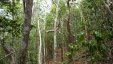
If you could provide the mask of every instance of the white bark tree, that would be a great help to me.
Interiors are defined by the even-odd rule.
[[[39,46],[38,59],[38,64],[42,64],[42,36],[40,27],[40,23],[39,20],[41,19],[38,19],[38,27],[39,39]]]
[[[54,23],[54,64],[56,64],[57,60],[56,61],[57,57],[57,51],[56,53],[57,45],[57,30],[58,26],[57,28],[57,23],[59,23],[58,18],[58,10],[59,6],[58,8],[59,2],[59,0],[56,0],[56,15]]]

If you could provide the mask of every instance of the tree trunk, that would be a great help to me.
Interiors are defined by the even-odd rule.
[[[54,64],[58,63],[57,62],[56,60],[57,58],[57,51],[56,53],[57,45],[57,29],[58,17],[58,10],[59,0],[57,0],[56,3],[56,15],[54,25]]]
[[[68,44],[72,43],[73,39],[71,32],[71,31],[70,27],[71,29],[70,25],[70,3],[69,5],[70,0],[68,0],[67,3],[67,13],[66,24],[67,32],[68,38],[67,36],[68,39],[67,44]]]
[[[71,33],[71,31],[70,27],[71,29],[70,24],[70,1],[72,0],[67,0],[67,15],[66,22],[67,34],[67,50],[68,52],[72,50],[69,48],[70,43],[74,42],[73,41],[73,37]],[[72,56],[69,55],[68,58],[68,64],[72,64],[73,61]]]
[[[42,39],[41,34],[40,25],[39,18],[38,20],[38,26],[39,36],[40,40],[39,38],[40,41],[39,46],[38,59],[38,64],[42,64]]]
[[[33,0],[23,0],[24,12],[25,14],[23,28],[23,36],[20,48],[19,53],[18,64],[25,64],[27,51],[28,44],[29,40],[28,42],[29,38],[29,36],[31,23],[32,12]]]
[[[48,44],[47,46],[48,42],[48,36],[46,31],[45,36],[45,58],[46,64],[49,64],[48,51]]]
[[[46,57],[45,53],[46,55],[46,47],[45,42],[46,44],[45,39],[46,27],[46,18],[42,20],[44,20],[44,26],[43,39],[43,64],[46,64],[46,60],[45,55]]]

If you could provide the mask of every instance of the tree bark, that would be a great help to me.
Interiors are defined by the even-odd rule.
[[[74,38],[72,34],[71,33],[70,20],[70,13],[71,15],[70,10],[70,1],[72,0],[67,0],[67,13],[66,22],[67,34],[67,50],[68,52],[72,50],[69,48],[70,43],[72,43]],[[72,56],[69,55],[68,58],[68,64],[72,64],[73,62]]]
[[[48,36],[46,31],[45,34],[45,58],[46,64],[49,64],[48,51]]]
[[[72,0],[68,0],[67,3],[67,12],[66,25],[68,38],[68,43],[71,43],[73,40],[72,33],[71,35],[71,31],[70,27],[71,29],[70,24],[70,3],[68,3]]]
[[[38,30],[39,36],[40,40],[39,38],[40,41],[39,46],[38,59],[38,64],[42,64],[42,36],[41,38],[42,34],[41,36],[40,24],[39,19],[38,20]]]
[[[57,29],[58,17],[58,10],[59,0],[57,0],[56,3],[56,15],[54,25],[54,64],[57,64],[57,59],[56,61],[57,57],[57,51],[56,53],[57,45]]]
[[[46,18],[43,19],[44,23],[44,27],[43,36],[43,61],[42,59],[43,63],[44,64],[46,64],[46,60],[45,55],[46,57],[45,53],[46,55],[46,47],[45,42],[46,44],[45,39],[46,27]]]
[[[31,23],[32,12],[33,0],[23,0],[24,11],[25,17],[24,18],[23,31],[23,36],[20,48],[19,53],[18,64],[25,64],[26,62],[25,63],[26,59],[27,49],[29,40],[29,36]]]

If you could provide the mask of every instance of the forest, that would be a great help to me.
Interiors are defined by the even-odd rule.
[[[113,64],[113,0],[0,0],[0,64]]]

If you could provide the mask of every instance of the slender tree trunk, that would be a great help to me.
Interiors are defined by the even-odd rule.
[[[47,46],[48,42],[48,36],[46,31],[45,36],[45,54],[46,64],[49,64],[48,52],[48,44]]]
[[[54,64],[58,63],[57,62],[56,58],[57,60],[57,51],[56,53],[57,45],[57,29],[58,17],[58,10],[59,0],[57,0],[56,3],[56,15],[54,25]]]
[[[40,27],[40,23],[38,18],[38,28],[40,41],[39,46],[38,59],[38,64],[42,64],[42,37]]]
[[[46,17],[44,20],[44,26],[43,39],[43,43],[44,41],[43,46],[43,56],[44,54],[43,59],[44,64],[46,64],[46,62],[45,59],[46,61],[45,55],[46,57],[45,53],[46,55],[46,47],[45,42],[46,44],[45,39],[46,27]]]
[[[67,0],[67,12],[66,25],[68,38],[68,44],[72,43],[73,39],[73,37],[71,33],[70,20],[70,13],[71,15],[70,10],[70,3],[68,3],[72,0]]]
[[[67,34],[68,35],[67,38],[67,51],[71,51],[70,47],[69,49],[69,44],[73,42],[73,37],[71,33],[71,31],[70,27],[71,29],[70,24],[70,1],[72,0],[67,0],[67,15],[66,22]],[[68,57],[68,64],[72,64],[73,62],[72,56],[70,54]]]
[[[19,53],[18,64],[25,64],[26,62],[26,57],[28,44],[29,40],[29,36],[31,23],[32,12],[33,0],[23,0],[24,12],[25,14],[23,28],[23,36],[20,48]]]
[[[11,60],[10,64],[16,64],[15,59],[14,53],[13,52],[11,56]]]
[[[63,38],[62,40],[61,51],[61,55],[62,57],[61,58],[63,63],[64,59],[66,50],[65,47],[65,41],[64,43],[65,38],[64,35],[61,37]],[[61,21],[61,26],[62,30],[61,28],[62,34],[64,33],[64,23],[65,22]]]

